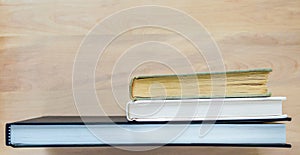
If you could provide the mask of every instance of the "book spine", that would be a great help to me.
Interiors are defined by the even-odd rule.
[[[7,146],[12,146],[11,139],[11,124],[6,124],[6,128],[5,133],[6,131],[5,141],[7,142],[5,142]]]
[[[126,105],[126,119],[129,121],[133,121],[133,120],[130,116],[130,104],[132,104],[131,100],[130,103],[129,101]]]
[[[135,80],[136,79],[139,77],[135,77],[131,79],[129,86],[129,93],[130,99],[134,101],[135,100],[137,99],[133,96],[133,84]]]

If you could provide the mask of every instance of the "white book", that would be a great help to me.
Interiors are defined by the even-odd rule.
[[[131,101],[127,103],[126,113],[128,121],[178,121],[185,120],[189,121],[196,120],[234,120],[257,119],[267,119],[286,118],[287,116],[282,113],[282,102],[287,99],[284,97],[263,97],[261,98],[234,98],[212,99],[194,99],[172,100],[143,100]]]

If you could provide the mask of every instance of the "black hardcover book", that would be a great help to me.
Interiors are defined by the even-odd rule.
[[[285,124],[279,123],[267,123],[265,122],[286,121],[291,121],[289,117],[286,118],[250,120],[234,120],[228,121],[220,120],[215,122],[209,121],[195,121],[189,122],[185,121],[167,122],[143,122],[127,121],[126,116],[113,116],[109,117],[93,116],[46,116],[42,117],[6,124],[6,145],[14,147],[58,147],[97,146],[154,146],[158,145],[169,146],[211,146],[244,147],[284,147],[288,148],[292,146],[286,143],[286,130]]]

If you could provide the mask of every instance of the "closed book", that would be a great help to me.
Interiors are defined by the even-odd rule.
[[[185,120],[189,121],[196,120],[236,120],[255,119],[278,118],[284,118],[288,115],[284,115],[282,111],[282,102],[287,99],[284,97],[258,97],[256,98],[240,98],[198,99],[165,100],[141,100],[131,101],[127,103],[127,109],[126,111],[128,120],[143,121],[164,121]]]
[[[265,97],[271,95],[267,88],[267,84],[268,76],[272,69],[253,69],[251,70],[244,70],[221,72],[205,73],[170,75],[151,75],[134,77],[131,81],[129,88],[130,92],[130,96],[132,100],[157,99],[171,99],[194,98],[212,98],[235,97]]]
[[[291,145],[286,143],[286,130],[285,124],[278,123],[274,124],[265,123],[261,120],[253,121],[249,122],[245,121],[217,121],[216,124],[203,123],[202,121],[197,121],[187,122],[183,121],[165,122],[128,122],[124,116],[101,117],[91,116],[86,116],[82,117],[76,116],[48,116],[16,122],[6,124],[6,145],[14,147],[66,147],[89,146],[178,146],[218,146],[251,147],[291,147]],[[201,128],[209,127],[206,133],[201,135]],[[291,118],[285,118],[280,121],[289,121]],[[273,120],[264,120],[268,122]]]

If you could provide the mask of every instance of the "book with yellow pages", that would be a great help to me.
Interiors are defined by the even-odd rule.
[[[232,97],[266,97],[272,94],[268,91],[267,84],[268,76],[272,69],[253,69],[251,70],[228,71],[226,72],[202,73],[191,74],[169,75],[164,75],[142,76],[137,77],[133,78],[129,87],[130,91],[130,96],[132,100],[157,99],[172,99],[195,98],[209,98]],[[220,91],[219,87],[225,89],[221,89],[222,92],[215,93],[215,91]]]

